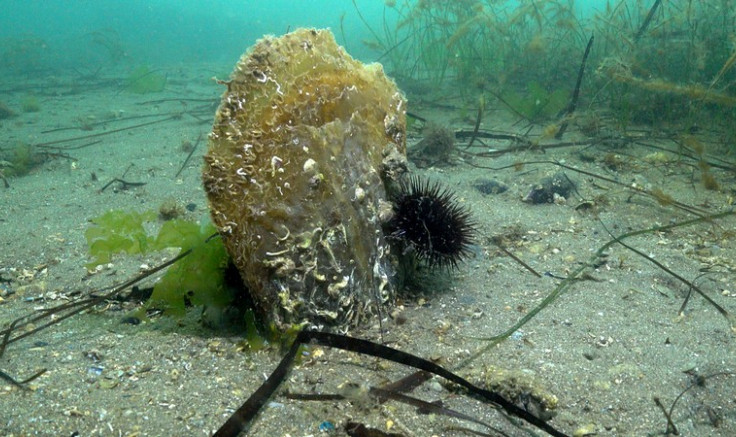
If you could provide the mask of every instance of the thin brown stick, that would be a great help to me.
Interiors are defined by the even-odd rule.
[[[21,389],[26,390],[25,384],[33,380],[46,373],[47,369],[44,368],[31,376],[21,381],[17,381],[16,379],[12,377],[8,374],[1,370],[0,371],[0,379],[6,380],[13,385]]]
[[[59,323],[64,320],[91,308],[98,304],[115,297],[129,287],[158,272],[168,267],[191,253],[191,248],[181,253],[175,257],[121,284],[114,287],[107,293],[98,296],[82,299],[78,301],[67,303],[51,308],[42,311],[41,315],[34,315],[30,314],[14,320],[8,328],[0,332],[4,340],[0,344],[0,358],[7,347],[6,346],[36,333],[51,326]],[[56,316],[50,321],[35,327],[28,331],[11,337],[12,334],[19,329],[52,317]],[[65,314],[61,315],[58,314],[68,310],[72,310]]]
[[[611,237],[615,239],[619,244],[652,263],[679,281],[687,285],[690,289],[695,291],[716,309],[720,314],[733,323],[730,313],[716,302],[702,290],[693,283],[667,267],[655,259],[635,248],[621,241],[607,230],[604,225],[604,227]],[[731,325],[736,327],[736,324]]]
[[[483,96],[481,95],[478,108],[477,115],[472,135],[471,134],[470,140],[465,149],[467,149],[471,147],[476,139],[480,125],[483,113],[485,102]]]
[[[103,192],[113,184],[117,182],[121,184],[121,189],[126,190],[132,187],[137,187],[146,185],[146,182],[131,182],[124,180],[120,178],[114,178],[104,185],[98,192],[101,193]]]
[[[58,140],[35,144],[36,147],[47,147],[53,145],[86,139],[95,138],[133,129],[139,128],[179,118],[181,115],[174,115],[161,119],[152,121],[131,126],[124,127],[103,132]]]
[[[664,415],[666,419],[667,423],[667,428],[666,433],[667,435],[671,434],[675,435],[679,435],[679,432],[673,422],[671,416],[671,410],[669,413],[664,406],[661,401],[658,397],[654,397],[653,400],[655,404],[661,411]]]
[[[495,245],[508,256],[534,275],[541,279],[542,275],[535,270],[530,266],[508,250],[498,242],[494,242]]]
[[[648,27],[655,13],[661,2],[661,0],[655,0],[654,4],[653,4],[639,29],[634,37],[635,44],[641,37],[644,33]]]
[[[200,143],[202,136],[202,134],[200,133],[195,143],[180,168],[175,175],[175,179],[178,177],[186,166],[195,151]]]
[[[569,116],[574,113],[577,105],[580,90],[587,60],[595,37],[592,34],[586,46],[580,66],[574,91],[570,103],[563,114],[564,120],[561,124],[555,136],[556,139],[561,139],[565,132],[569,123]]]

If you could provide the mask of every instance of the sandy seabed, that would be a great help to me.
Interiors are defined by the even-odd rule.
[[[625,140],[600,141],[585,135],[573,124],[562,141],[575,143],[567,147],[524,150],[492,157],[471,156],[515,145],[505,140],[484,139],[466,151],[461,143],[449,163],[412,170],[451,187],[479,224],[474,255],[450,274],[438,273],[401,300],[401,316],[350,333],[456,367],[488,342],[480,340],[505,331],[553,292],[563,279],[585,264],[585,274],[515,334],[456,372],[478,382],[493,369],[511,369],[558,399],[552,425],[568,434],[612,436],[663,435],[668,421],[653,399],[658,398],[667,410],[683,391],[670,416],[683,436],[736,436],[736,383],[732,324],[689,286],[652,262],[651,258],[691,282],[729,312],[736,312],[736,246],[733,215],[625,239],[642,254],[614,243],[601,259],[594,254],[615,235],[694,219],[697,215],[631,189],[632,183],[649,191],[658,189],[704,216],[730,210],[734,194],[734,173],[712,168],[721,190],[703,189],[696,161],[679,158],[666,129],[631,128]],[[229,68],[221,66],[188,66],[167,70],[169,80],[165,92],[143,95],[127,93],[113,80],[96,79],[87,86],[75,77],[58,77],[42,82],[15,81],[2,87],[20,89],[2,97],[19,114],[0,122],[0,146],[6,155],[19,141],[34,145],[40,161],[26,176],[8,178],[10,188],[0,188],[0,327],[19,317],[73,300],[124,281],[170,257],[171,253],[122,256],[94,275],[84,267],[89,260],[84,234],[92,219],[109,210],[157,211],[163,203],[177,202],[186,218],[198,220],[208,213],[200,178],[201,160],[221,89],[210,78]],[[0,380],[0,434],[10,436],[203,436],[212,434],[278,364],[281,351],[275,347],[254,353],[242,350],[242,336],[201,327],[196,310],[183,319],[160,317],[136,326],[120,322],[127,313],[114,305],[77,316],[8,346],[0,360],[1,371],[20,380],[44,368],[48,370],[25,390]],[[255,436],[312,436],[334,424],[333,435],[345,435],[341,429],[349,420],[404,436],[472,435],[461,427],[493,435],[528,435],[492,408],[435,379],[415,390],[411,395],[467,414],[506,433],[445,416],[418,414],[416,408],[396,402],[379,403],[367,400],[304,402],[275,395],[247,434]],[[287,385],[290,392],[335,393],[351,382],[379,386],[409,374],[411,369],[371,358],[314,346],[291,373]],[[514,166],[517,162],[554,161],[619,182],[615,183],[566,169],[577,189],[565,199],[539,206],[521,201],[532,185],[561,169],[549,163]],[[410,110],[454,130],[472,130],[473,121],[410,96]],[[485,112],[483,131],[512,134],[526,132],[500,107]],[[716,130],[696,134],[710,153],[723,155]],[[476,188],[482,178],[505,184],[507,192],[486,195]],[[20,100],[32,92],[42,104],[40,112],[20,112]],[[536,276],[496,247],[497,240],[542,277]],[[602,136],[619,134],[601,110]],[[181,143],[198,144],[191,160],[176,177],[187,155]],[[115,178],[143,185],[125,186],[119,182],[100,190]],[[688,293],[692,294],[683,315],[678,314]],[[529,138],[543,130],[535,126]]]

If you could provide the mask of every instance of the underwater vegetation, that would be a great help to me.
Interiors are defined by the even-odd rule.
[[[12,117],[16,115],[15,111],[14,111],[4,103],[5,102],[0,101],[0,120],[7,119]]]
[[[217,227],[179,220],[180,209],[171,201],[155,212],[115,211],[94,219],[87,236],[93,267],[111,260],[119,253],[142,254],[173,249],[189,255],[173,264],[156,284],[148,307],[164,308],[171,314],[181,314],[188,305],[224,307],[235,299],[222,282],[229,249],[235,256],[250,251],[240,267],[256,270],[242,282],[262,287],[267,294],[260,306],[279,312],[272,326],[276,330],[301,326],[301,321],[350,323],[367,316],[391,294],[373,294],[356,303],[340,300],[361,294],[356,282],[373,280],[369,287],[380,288],[392,272],[396,265],[381,252],[391,246],[391,255],[408,256],[427,266],[452,270],[475,251],[476,229],[464,201],[434,182],[414,177],[395,179],[406,169],[404,160],[386,161],[385,156],[401,156],[405,131],[393,115],[406,105],[394,87],[388,88],[380,118],[363,114],[378,105],[343,82],[344,70],[333,70],[305,58],[293,63],[289,55],[323,51],[312,30],[292,39],[267,38],[269,47],[255,47],[240,62],[245,76],[221,83],[225,89],[213,134],[209,152],[204,182],[212,201]],[[458,60],[451,60],[438,81],[447,86],[443,93],[472,76],[476,80],[465,96],[454,87],[449,93],[481,103],[471,139],[462,151],[454,142],[465,137],[444,126],[428,125],[416,149],[429,158],[427,164],[445,162],[451,157],[469,158],[459,166],[483,164],[468,152],[474,140],[485,153],[499,152],[492,140],[511,140],[516,149],[541,154],[543,147],[519,135],[478,130],[486,100],[500,99],[523,120],[535,125],[559,115],[570,97],[569,77],[557,79],[542,68],[500,80],[469,69],[460,74]],[[732,94],[731,57],[727,58],[711,80],[690,83],[679,76],[668,78],[651,77],[637,68],[607,70],[612,60],[597,54],[598,75],[585,86],[603,91],[597,94],[584,92],[585,104],[623,101],[617,92],[625,90],[633,95],[628,106],[643,107],[654,121],[662,108],[681,102],[679,117],[690,117],[693,108],[727,107]],[[693,182],[700,175],[703,188],[719,191],[718,171],[694,133],[668,136],[683,152],[682,156],[656,151],[640,161],[661,166],[665,171],[691,156]],[[563,172],[541,180],[525,199],[536,208],[553,208],[557,200],[577,201],[576,186],[584,187],[592,175],[581,170],[574,184]],[[558,278],[560,286],[538,307],[523,316],[526,321],[573,283],[580,283],[598,274],[611,248],[624,238],[611,236],[612,240],[568,276]],[[440,49],[461,52],[460,45],[477,43],[468,37],[478,30],[494,4],[457,2],[471,6],[467,17]],[[289,77],[271,63],[262,62],[264,53],[284,56],[298,78],[316,69],[323,81],[308,78],[293,89],[308,90],[307,94],[334,98],[303,101],[290,88]],[[621,149],[598,157],[593,138],[583,144],[576,138],[572,147],[584,146],[591,162],[615,173],[635,164]],[[533,22],[549,23],[549,17],[537,17],[527,6],[521,16],[510,11],[498,14],[505,20],[520,16],[535,18],[525,25],[539,32],[525,46],[531,53],[543,53],[552,37]],[[676,194],[657,188],[641,188],[624,181],[616,188],[636,196],[650,195],[655,206],[677,206]],[[485,378],[483,386],[508,398],[543,397],[543,393],[519,383],[511,393],[493,379]],[[247,345],[257,348],[256,311],[245,312]],[[392,85],[391,80],[383,81],[378,68],[356,74],[350,81],[379,81],[380,85]],[[634,44],[644,44],[650,33],[640,26],[632,26]],[[600,119],[591,113],[588,132],[595,138],[602,131]],[[479,188],[490,194],[506,189],[487,178]],[[662,234],[674,228],[668,225],[630,233]],[[640,120],[628,109],[611,105],[614,114]],[[378,134],[363,142],[355,138],[373,125]],[[306,199],[328,212],[310,215],[312,206],[297,202]],[[191,155],[197,144],[182,144],[182,151]],[[245,197],[240,210],[226,203]],[[564,60],[577,67],[580,52]],[[545,399],[550,410],[558,403],[553,395]],[[251,279],[258,274],[268,279],[259,285]],[[316,304],[303,290],[325,300]],[[210,236],[218,231],[229,246]],[[368,105],[354,109],[346,100]],[[373,257],[366,262],[358,254],[368,252]],[[243,111],[253,100],[262,105]],[[544,138],[553,138],[558,130],[551,129]],[[661,18],[649,13],[653,26]],[[333,166],[353,173],[335,173]],[[650,255],[640,255],[645,261],[654,261]],[[706,227],[711,217],[700,217]],[[519,169],[529,163],[511,163]],[[600,184],[613,182],[598,177]],[[364,241],[364,232],[374,241]],[[651,104],[653,95],[662,99]]]
[[[675,121],[702,126],[714,123],[736,131],[735,88],[736,41],[733,31],[736,21],[736,2],[732,0],[712,2],[667,2],[659,0],[608,1],[602,9],[582,18],[573,1],[555,0],[525,1],[514,4],[489,0],[465,0],[450,2],[436,0],[408,1],[386,1],[384,21],[380,27],[364,21],[372,36],[364,44],[374,50],[389,72],[401,82],[412,99],[421,100],[431,94],[425,91],[429,86],[433,100],[452,101],[462,108],[473,106],[481,95],[488,102],[506,107],[517,116],[534,123],[541,123],[559,116],[570,97],[580,57],[590,37],[595,36],[588,63],[590,70],[582,87],[580,113],[587,107],[608,108],[620,128],[625,129],[633,123],[656,124]],[[724,141],[724,146],[732,150],[733,146]],[[358,2],[353,5],[359,14]]]
[[[103,28],[77,35],[72,38],[57,38],[46,40],[34,34],[23,34],[0,38],[0,70],[6,74],[17,75],[24,80],[26,75],[31,73],[31,78],[35,75],[43,75],[51,73],[62,75],[70,70],[77,73],[86,83],[106,67],[117,65],[124,61],[135,65],[129,53],[129,48],[124,43],[119,33],[112,28]],[[69,32],[75,34],[78,29],[74,29]]]
[[[0,156],[0,160],[4,164],[0,168],[4,177],[12,177],[23,176],[29,173],[35,167],[45,161],[45,157],[41,154],[38,154],[36,147],[30,144],[18,141],[11,149],[7,150]]]
[[[88,269],[92,269],[99,265],[111,262],[112,255],[123,252],[129,254],[146,253],[154,239],[149,237],[143,225],[144,221],[152,221],[156,216],[151,213],[146,213],[115,211],[111,211],[92,220],[93,225],[85,233],[90,255],[95,259],[86,265]]]
[[[490,87],[497,88],[509,83],[524,84],[535,80],[545,87],[556,89],[570,77],[574,76],[574,67],[565,61],[565,54],[575,53],[587,38],[575,13],[573,1],[547,1],[523,2],[517,8],[509,8],[504,2],[465,0],[449,2],[436,0],[426,0],[417,2],[404,1],[392,2],[387,7],[387,14],[395,14],[396,26],[384,23],[382,32],[372,31],[373,39],[364,42],[380,54],[380,59],[394,75],[428,81],[436,86],[448,82],[464,85],[460,89],[479,90]]]
[[[151,235],[147,230],[147,224],[156,220],[159,214],[154,211],[141,212],[113,210],[91,220],[93,225],[85,232],[89,253],[94,258],[86,267],[93,270],[100,265],[109,263],[114,255],[122,253],[131,254],[141,254],[173,248],[179,248],[181,252],[192,251],[188,255],[170,267],[159,281],[154,286],[148,305],[164,309],[168,314],[183,315],[186,306],[193,305],[218,308],[222,308],[232,303],[233,295],[224,285],[224,272],[229,259],[221,240],[217,238],[207,239],[217,232],[209,221],[200,224],[182,219],[175,219],[164,222],[156,235]]]
[[[14,116],[15,116],[15,111],[11,110],[9,106],[4,103],[0,101],[0,120],[5,120],[6,118],[10,118]]]
[[[617,118],[625,124],[629,122],[660,123],[667,121],[682,121],[691,125],[708,125],[713,115],[732,125],[736,99],[733,93],[734,73],[733,66],[736,59],[736,41],[733,36],[733,27],[736,22],[736,4],[730,0],[717,2],[688,2],[681,4],[666,2],[636,2],[636,8],[621,2],[611,5],[602,13],[593,17],[592,26],[600,41],[596,56],[598,66],[593,85],[600,88],[599,97],[605,97]]]
[[[21,108],[23,112],[28,113],[37,112],[41,111],[41,104],[39,100],[36,96],[32,95],[27,95],[21,99]]]
[[[536,81],[532,81],[527,86],[526,93],[518,93],[512,89],[508,89],[502,92],[502,98],[504,102],[512,110],[530,121],[541,121],[553,118],[563,110],[568,103],[570,98],[568,90],[559,89],[549,92]]]
[[[26,143],[21,141],[11,142],[11,147],[4,149],[0,149],[0,176],[5,188],[10,188],[9,178],[25,176],[46,162],[57,158],[66,159],[75,162],[74,158],[64,153],[48,150],[33,144]]]
[[[125,81],[125,90],[132,93],[139,94],[144,94],[161,92],[166,88],[167,76],[149,68],[147,65],[141,65],[133,70]]]
[[[12,150],[12,153],[8,160],[12,165],[10,172],[6,175],[19,176],[27,174],[35,163],[34,154],[34,147],[31,145],[26,143],[18,142]]]
[[[116,30],[109,28],[103,28],[88,33],[85,36],[93,47],[100,49],[107,54],[108,59],[112,64],[116,64],[129,56],[127,49],[123,43],[120,35]]]

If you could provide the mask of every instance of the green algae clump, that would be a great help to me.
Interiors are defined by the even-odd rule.
[[[26,95],[21,101],[21,107],[23,112],[28,113],[37,112],[41,111],[41,105],[39,100],[36,96],[32,95]]]
[[[281,37],[265,36],[243,55],[231,75],[217,111],[205,160],[203,179],[212,218],[252,298],[260,321],[283,330],[305,323],[315,326],[330,325],[345,329],[369,318],[394,299],[393,266],[379,216],[387,197],[386,191],[406,169],[405,146],[405,98],[379,64],[365,65],[349,56],[328,30],[300,29]]]
[[[92,220],[93,226],[87,229],[85,236],[90,254],[94,259],[85,266],[89,269],[93,269],[99,265],[109,263],[113,254],[124,253],[130,254],[147,253],[154,239],[148,235],[142,223],[156,219],[156,215],[151,212],[140,213],[112,210]]]
[[[183,315],[187,304],[224,308],[232,303],[233,293],[224,286],[224,271],[227,266],[229,258],[220,238],[207,239],[217,231],[209,221],[201,224],[181,219],[166,221],[155,236],[149,234],[146,229],[146,223],[156,220],[157,214],[154,210],[141,213],[114,210],[92,220],[93,225],[85,233],[90,254],[95,259],[87,265],[88,270],[109,262],[113,255],[121,253],[134,254],[142,254],[174,248],[178,248],[182,251],[191,250],[191,253],[170,267],[163,276],[155,285],[148,305],[156,305],[172,315]]]
[[[132,71],[127,79],[126,78],[125,90],[137,94],[146,94],[164,91],[167,81],[167,76],[159,73],[154,70],[150,70],[147,66],[143,65],[138,67]]]
[[[229,257],[220,239],[216,237],[207,242],[208,237],[216,233],[215,227],[209,221],[203,225],[179,219],[175,219],[164,223],[156,239],[155,247],[159,249],[178,247],[183,251],[191,249],[191,253],[170,267],[162,278],[155,285],[150,301],[154,305],[162,303],[169,314],[183,315],[187,303],[199,306],[223,308],[231,304],[234,295],[224,285],[224,273]]]

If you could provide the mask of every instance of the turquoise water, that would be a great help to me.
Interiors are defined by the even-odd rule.
[[[7,0],[2,3],[3,12],[0,16],[0,54],[22,41],[28,43],[28,55],[33,57],[34,66],[44,68],[91,68],[101,62],[115,62],[118,55],[99,43],[100,34],[123,50],[124,56],[139,63],[169,64],[179,62],[231,62],[263,34],[281,34],[298,27],[330,27],[337,36],[338,42],[346,46],[352,55],[365,60],[378,55],[365,48],[361,41],[372,36],[361,21],[352,2],[348,0],[330,0],[308,1],[290,0],[260,1],[256,0],[158,1],[132,0],[73,1]],[[385,23],[390,27],[400,18],[395,9],[387,8],[382,0],[357,0],[357,4],[365,20],[380,33]],[[599,2],[578,2],[581,15],[590,14]],[[416,2],[400,2],[397,7],[413,6]],[[515,1],[502,6],[512,10],[517,6]],[[493,2],[498,8],[503,2]]]
[[[93,1],[12,1],[3,1],[0,19],[0,39],[5,51],[20,40],[27,40],[29,53],[39,62],[37,66],[45,68],[74,67],[90,68],[98,62],[114,61],[112,53],[93,38],[101,34],[122,48],[126,57],[142,62],[163,64],[181,62],[231,62],[258,38],[265,34],[280,34],[297,27],[331,27],[337,34],[342,18],[348,45],[357,47],[360,40],[368,36],[367,30],[361,24],[350,1],[341,0],[307,1],[282,0],[274,1],[232,1],[220,0],[198,1],[117,1],[113,0]],[[384,4],[377,2],[362,2],[361,9],[365,18],[378,24]]]

